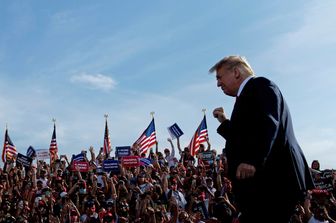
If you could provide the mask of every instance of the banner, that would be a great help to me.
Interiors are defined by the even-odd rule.
[[[32,163],[32,158],[26,156],[20,153],[17,154],[16,162],[17,164],[21,164],[24,167],[30,167]]]
[[[125,167],[135,167],[140,166],[140,164],[139,157],[137,156],[126,156],[122,158],[122,165]]]
[[[72,163],[71,170],[73,171],[77,171],[77,166],[79,170],[81,172],[88,172],[89,170],[89,163],[85,161],[78,162],[74,161]]]
[[[322,173],[316,173],[320,176],[315,176],[317,175],[313,174],[314,178],[314,182],[316,189],[324,190],[329,191],[333,191],[333,170],[324,170],[320,172]]]
[[[131,153],[130,154],[131,148],[130,146],[118,146],[117,148],[116,146],[116,151],[115,153],[116,157],[120,157],[129,156]]]
[[[172,139],[174,139],[178,138],[184,134],[180,128],[175,122],[172,126],[168,127],[168,131]]]
[[[210,151],[207,151],[199,153],[200,162],[202,162],[206,168],[210,168],[210,167],[214,162],[214,156],[212,152]]]
[[[108,160],[104,160],[103,164],[103,168],[105,172],[119,173],[120,172],[119,167],[119,161],[117,160],[106,159]]]
[[[43,160],[50,159],[49,150],[47,149],[37,149],[36,151],[36,155],[38,160]]]

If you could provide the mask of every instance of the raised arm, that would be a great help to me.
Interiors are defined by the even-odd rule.
[[[96,160],[94,149],[94,147],[92,146],[90,146],[89,151],[90,151],[91,159],[92,162],[95,162]]]
[[[175,157],[175,151],[173,143],[171,138],[167,138],[167,141],[170,143],[171,147],[171,156],[174,157]]]
[[[177,141],[177,147],[181,156],[182,153],[181,147],[180,144],[180,140],[178,136]]]

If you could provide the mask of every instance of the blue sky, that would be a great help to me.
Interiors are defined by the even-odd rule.
[[[230,115],[234,100],[217,88],[214,75],[208,75],[208,69],[225,55],[238,54],[247,57],[258,76],[268,77],[279,85],[291,110],[296,135],[309,163],[315,159],[319,160],[322,168],[335,168],[336,128],[335,122],[336,70],[335,56],[336,44],[336,2],[332,0],[320,1],[261,1],[257,3],[249,1],[86,1],[1,1],[0,6],[0,123],[4,135],[7,122],[11,139],[22,154],[31,145],[38,149],[49,148],[53,126],[52,117],[57,119],[57,141],[60,154],[73,154],[92,145],[97,149],[103,145],[105,113],[109,114],[108,122],[113,146],[131,145],[151,121],[150,111],[154,111],[156,128],[160,148],[169,147],[167,127],[176,122],[186,134],[181,139],[182,145],[186,147],[203,116],[202,109],[206,107],[209,136],[213,147],[219,150],[224,147],[224,140],[215,132],[218,124],[211,115],[213,109],[222,105]]]

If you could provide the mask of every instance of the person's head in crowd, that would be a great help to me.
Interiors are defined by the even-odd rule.
[[[16,222],[16,218],[13,216],[9,214],[8,214],[3,218],[5,219],[1,222],[8,223],[15,223]]]
[[[117,190],[120,198],[121,197],[127,197],[128,195],[128,191],[126,187],[125,182],[124,180],[119,180],[118,184],[117,185]]]
[[[95,212],[96,214],[96,206],[94,201],[92,200],[90,200],[86,202],[85,206],[86,210],[86,214],[90,216],[94,214]]]
[[[311,164],[311,168],[315,170],[320,170],[320,164],[318,160],[313,160]]]
[[[179,176],[184,177],[182,178],[186,177],[187,170],[186,172],[187,169],[183,166],[183,165],[181,166],[177,166],[177,169]]]
[[[57,176],[55,179],[54,184],[54,189],[59,192],[63,191],[66,187],[64,179],[61,177]]]
[[[105,195],[103,191],[104,190],[98,189],[97,192],[97,199],[99,203],[104,204],[105,202]]]
[[[206,178],[206,185],[208,188],[212,188],[214,184],[213,179],[211,177],[207,177],[209,178]]]
[[[7,200],[3,200],[1,204],[1,209],[5,215],[6,214],[9,213],[11,209],[11,203],[10,201],[6,199]]]
[[[73,208],[70,212],[70,222],[79,222],[79,217],[77,211],[74,209]]]
[[[213,155],[213,157],[216,157],[217,153],[218,152],[214,149],[212,150],[211,151]]]
[[[189,155],[190,153],[190,151],[188,147],[185,147],[184,149],[184,153],[185,155]]]
[[[87,194],[87,187],[86,182],[85,180],[81,180],[79,181],[78,182],[78,188],[79,194],[83,195]]]
[[[114,200],[113,199],[109,199],[105,201],[105,208],[107,212],[108,213],[112,213],[114,205]]]
[[[138,185],[141,185],[145,183],[145,178],[146,180],[145,175],[144,173],[141,173],[137,175],[137,181]]]
[[[64,204],[68,202],[69,200],[69,196],[67,192],[64,191],[60,193],[59,196],[61,198],[62,204]]]
[[[167,148],[165,148],[164,151],[164,153],[166,157],[169,156],[170,156],[170,150]]]
[[[182,223],[184,222],[188,222],[189,218],[189,214],[185,211],[181,211],[178,216],[178,221]]]
[[[57,175],[58,177],[62,177],[63,173],[62,169],[58,168],[60,169],[57,169]]]
[[[232,192],[232,183],[228,178],[224,177],[223,182],[223,184],[225,192],[229,192],[228,193]]]
[[[120,199],[119,204],[117,206],[117,211],[119,216],[122,217],[128,218],[129,216],[129,206],[127,200],[128,199],[122,198],[124,199]]]
[[[44,179],[46,176],[46,170],[45,169],[41,169],[40,172],[40,178]]]
[[[199,146],[199,150],[198,153],[204,152],[205,151],[205,147],[204,144],[200,144]]]
[[[178,187],[178,186],[176,178],[172,178],[170,185],[170,189],[173,191],[177,191]]]
[[[43,186],[43,181],[41,180],[37,180],[36,185],[38,190],[42,190]]]
[[[114,221],[113,214],[108,212],[103,218],[103,223],[113,223]]]
[[[164,157],[162,153],[160,152],[158,152],[157,155],[159,161],[162,160],[164,160]]]
[[[36,197],[40,199],[35,200],[36,205],[35,208],[38,214],[42,216],[47,216],[48,212],[48,208],[46,202],[42,199],[39,197]]]

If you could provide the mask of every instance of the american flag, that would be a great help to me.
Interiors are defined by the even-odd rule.
[[[105,157],[108,157],[108,155],[111,151],[111,143],[109,133],[107,121],[106,119],[105,126],[104,142],[104,144],[103,151],[105,155]]]
[[[51,163],[57,159],[58,157],[58,149],[56,139],[56,126],[54,123],[54,128],[51,141],[49,149],[50,157],[50,159]]]
[[[149,148],[156,144],[156,134],[155,130],[154,117],[149,125],[137,140],[135,143],[139,145],[140,154],[145,153],[147,152]]]
[[[206,117],[204,114],[204,117],[202,121],[199,126],[195,132],[195,133],[189,145],[190,152],[192,156],[196,155],[199,149],[200,144],[204,142],[206,142],[207,138],[208,138],[208,134],[206,121]]]
[[[6,128],[4,143],[2,155],[2,161],[5,162],[7,158],[8,159],[12,159],[17,153],[16,147],[15,146],[11,140],[8,134],[8,129]]]

